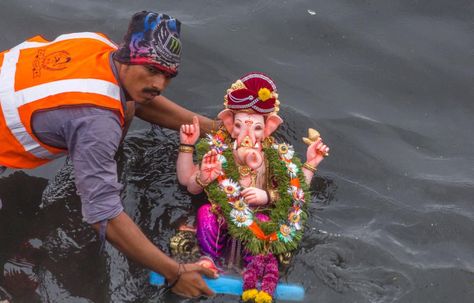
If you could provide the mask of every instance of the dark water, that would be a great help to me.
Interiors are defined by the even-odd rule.
[[[312,186],[315,193],[310,209],[311,216],[302,245],[288,271],[283,274],[284,280],[303,284],[307,290],[306,302],[474,302],[474,213],[472,204],[474,184],[474,142],[472,138],[474,106],[474,1],[360,1],[356,0],[310,1],[243,0],[183,1],[0,0],[0,49],[7,49],[38,33],[50,39],[64,32],[85,31],[102,31],[118,42],[122,38],[131,13],[143,9],[154,9],[177,17],[183,21],[184,54],[181,73],[168,90],[167,96],[193,110],[213,117],[220,109],[223,95],[227,87],[242,74],[255,70],[266,72],[276,80],[283,106],[281,113],[286,122],[279,135],[293,143],[301,155],[305,151],[300,139],[310,126],[318,129],[332,149],[330,157],[322,163]],[[97,237],[81,219],[79,199],[75,193],[70,167],[60,161],[33,171],[9,171],[0,178],[0,195],[3,205],[0,215],[0,299],[10,295],[18,302],[181,302],[180,298],[170,295],[160,297],[147,283],[147,271],[126,259],[109,245],[101,256]],[[137,120],[119,153],[120,179],[126,187],[122,194],[126,211],[156,244],[167,250],[168,239],[181,223],[193,223],[195,210],[189,195],[177,186],[174,169],[178,139],[174,132],[160,130]],[[6,279],[2,277],[2,266],[5,273],[20,266],[38,286],[33,296],[26,290],[5,294]],[[238,301],[235,297],[219,296],[207,302]],[[15,281],[17,290],[28,283]]]

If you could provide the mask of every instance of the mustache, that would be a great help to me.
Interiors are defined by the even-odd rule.
[[[161,90],[156,89],[152,88],[145,88],[141,91],[146,94],[151,94],[157,96],[161,95]]]

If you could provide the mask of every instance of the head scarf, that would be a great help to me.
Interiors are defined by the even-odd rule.
[[[154,66],[171,77],[177,76],[180,61],[181,49],[180,32],[180,21],[165,14],[158,14],[154,12],[146,11],[142,11],[133,15],[129,25],[128,31],[124,38],[124,42],[114,55],[114,59],[122,63],[129,64],[145,64]]]
[[[244,76],[234,83],[228,91],[225,97],[225,104],[226,108],[239,111],[244,110],[249,110],[261,114],[268,114],[274,112],[278,112],[279,108],[279,103],[276,85],[272,79],[263,73],[253,72]]]

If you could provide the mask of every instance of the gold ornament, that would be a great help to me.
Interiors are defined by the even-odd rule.
[[[245,147],[252,148],[253,146],[252,147],[252,142],[251,138],[247,135],[248,136],[245,136],[240,145],[240,147]]]
[[[231,85],[231,90],[233,91],[239,89],[246,89],[246,87],[244,83],[240,80],[238,80]]]
[[[279,261],[281,265],[289,265],[291,261],[293,255],[292,252],[287,252],[277,255]]]
[[[238,169],[240,176],[244,176],[243,177],[247,176],[252,173],[252,169],[250,167],[246,166],[238,166]]]
[[[288,153],[288,151],[289,149],[287,144],[283,143],[278,145],[278,151],[280,155],[284,155],[284,154]]]
[[[176,235],[170,238],[170,247],[172,256],[184,255],[188,255],[192,253],[197,245],[196,238],[194,233],[189,231],[179,231]]]
[[[308,130],[308,137],[303,137],[303,142],[308,145],[310,145],[317,141],[320,137],[320,133],[317,130],[310,128]]]
[[[268,148],[272,147],[272,144],[273,146],[275,140],[274,139],[273,137],[269,136],[270,137],[267,137],[263,140],[262,144],[263,148]]]
[[[275,107],[274,112],[276,115],[279,111],[279,108],[280,102],[277,98],[276,100],[275,103]],[[278,95],[277,93],[276,95]],[[274,97],[276,98],[278,97]]]
[[[309,146],[310,145],[317,141],[320,137],[320,133],[317,130],[310,128],[308,130],[308,137],[303,137],[303,142]],[[328,152],[323,155],[325,156],[329,156]]]
[[[205,188],[209,185],[208,183],[204,183],[202,182],[200,176],[201,178],[201,175],[199,171],[196,175],[195,180],[195,181],[198,185],[204,189]]]
[[[317,169],[316,167],[312,165],[307,162],[306,161],[303,165],[303,167],[309,170],[314,173],[318,170]]]
[[[190,146],[184,145],[180,145],[179,148],[179,152],[188,153],[193,153],[194,149],[195,148]]]

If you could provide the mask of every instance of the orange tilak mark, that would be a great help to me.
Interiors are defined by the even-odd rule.
[[[253,121],[249,120],[245,120],[245,124],[249,126],[251,126],[253,123]]]

